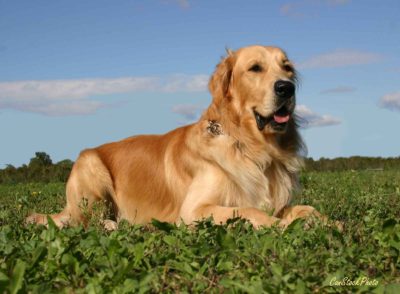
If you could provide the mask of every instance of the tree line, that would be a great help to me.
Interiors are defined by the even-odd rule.
[[[0,170],[0,184],[28,183],[33,182],[42,182],[46,183],[51,182],[66,182],[72,168],[73,161],[67,159],[56,163],[53,163],[49,155],[44,152],[36,152],[35,157],[31,158],[29,164],[24,164],[20,167],[15,167],[8,163],[5,168]]]
[[[47,183],[50,182],[66,182],[68,178],[74,162],[68,159],[53,163],[49,155],[44,152],[36,152],[34,157],[30,159],[29,164],[24,164],[20,167],[15,167],[9,163],[5,168],[0,169],[0,184],[13,184],[18,183],[41,182]],[[321,172],[332,171],[357,170],[378,170],[396,169],[400,170],[400,157],[391,157],[387,158],[377,157],[371,157],[354,156],[346,158],[342,157],[331,159],[325,158],[321,158],[317,160],[310,158],[305,158],[305,171],[317,171]]]
[[[317,160],[313,160],[312,158],[305,158],[305,170],[310,171],[333,171],[356,170],[377,170],[400,169],[400,157],[390,157],[386,158],[378,157],[373,157],[354,156],[350,157],[340,157],[332,159],[324,158],[323,157]]]

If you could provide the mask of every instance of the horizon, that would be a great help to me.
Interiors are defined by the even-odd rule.
[[[304,157],[304,160],[308,160],[312,159],[314,161],[326,160],[330,160],[347,159],[356,157],[365,158],[369,158],[386,160],[391,159],[400,159],[400,156],[386,157],[380,157],[378,156],[374,157],[362,156],[354,155],[356,156],[328,158],[324,157],[322,157],[317,159],[310,157]],[[65,158],[57,161],[53,161],[50,154],[48,154],[44,151],[36,151],[39,152],[43,152],[45,153],[50,156],[50,158],[52,161],[52,165],[56,165],[60,163],[61,162],[68,160],[72,161],[74,163],[75,161],[69,158]],[[28,166],[30,160],[27,160],[29,161],[18,166],[10,165],[14,167],[15,168],[19,168],[25,165]],[[6,168],[6,167],[11,164],[5,164],[4,167],[0,167],[0,170],[2,170]],[[35,158],[35,154],[33,154],[32,158]]]
[[[400,123],[400,37],[400,1],[389,0],[376,6],[376,1],[322,0],[308,0],[277,2],[255,1],[245,6],[242,1],[222,2],[175,0],[121,1],[117,4],[103,0],[78,3],[43,1],[17,1],[0,3],[0,131],[2,135],[0,167],[26,165],[37,151],[47,152],[55,163],[65,159],[75,160],[81,150],[134,135],[165,133],[182,125],[196,121],[212,99],[207,89],[208,79],[227,48],[235,49],[253,44],[276,45],[284,49],[297,68],[301,81],[297,91],[297,113],[308,123],[300,130],[308,150],[307,156],[314,159],[359,156],[388,158],[400,156],[400,136],[394,134],[394,127]]]

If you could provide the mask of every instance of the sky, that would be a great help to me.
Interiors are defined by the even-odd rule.
[[[36,151],[45,151],[56,162],[67,158],[75,160],[81,150],[137,134],[163,133],[196,120],[212,100],[207,88],[208,79],[227,48],[235,49],[254,44],[278,46],[285,50],[300,72],[300,85],[297,91],[297,113],[304,119],[301,132],[308,148],[308,156],[316,159],[344,156],[400,156],[400,1],[354,0],[247,1],[135,0],[41,1],[0,0],[0,169],[7,164],[18,166],[28,162]]]

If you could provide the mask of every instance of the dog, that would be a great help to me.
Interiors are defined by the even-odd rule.
[[[294,113],[295,107],[296,71],[286,54],[280,48],[255,45],[228,52],[216,67],[209,81],[209,90],[212,96],[212,102],[196,123],[181,127],[163,135],[141,135],[128,138],[118,142],[109,143],[81,152],[73,167],[66,186],[66,206],[62,212],[50,216],[57,226],[87,224],[88,218],[81,208],[84,200],[88,210],[100,199],[112,202],[118,220],[123,219],[136,224],[145,224],[154,219],[167,222],[191,224],[204,218],[212,217],[215,223],[220,224],[235,216],[247,219],[255,228],[274,225],[285,227],[298,218],[306,218],[312,215],[323,218],[312,206],[289,206],[292,193],[298,184],[297,172],[302,168],[302,159],[300,155],[303,145]],[[47,215],[33,214],[26,220],[40,224],[47,224]]]

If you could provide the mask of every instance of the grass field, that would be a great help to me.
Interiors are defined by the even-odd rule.
[[[97,293],[159,292],[166,293],[184,292],[275,293],[307,293],[311,292],[332,293],[400,293],[400,171],[368,171],[350,172],[303,173],[301,177],[303,192],[295,198],[295,202],[314,206],[333,220],[340,220],[346,223],[344,231],[317,224],[307,230],[303,229],[304,222],[296,222],[283,232],[276,228],[255,230],[243,220],[233,220],[226,226],[215,226],[209,219],[199,223],[194,227],[176,226],[156,221],[150,226],[131,226],[123,222],[119,226],[119,231],[105,232],[94,218],[88,229],[80,227],[60,230],[52,225],[47,229],[42,226],[23,226],[24,217],[34,210],[47,213],[59,211],[64,205],[64,183],[42,184],[0,185],[0,292],[18,293],[46,293],[50,292]]]

